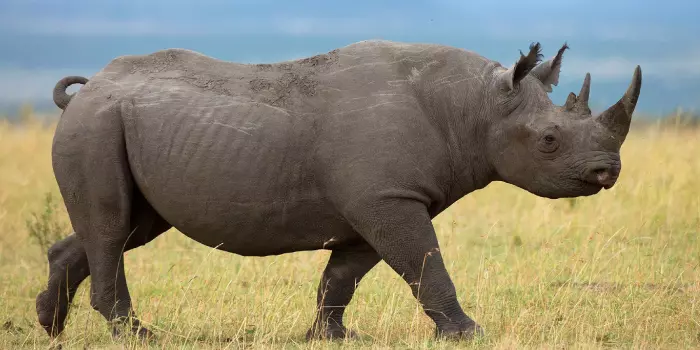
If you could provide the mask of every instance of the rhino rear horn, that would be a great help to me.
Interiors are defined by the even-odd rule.
[[[565,108],[570,111],[576,111],[581,112],[585,114],[591,114],[591,112],[588,104],[590,93],[591,76],[590,73],[586,73],[584,81],[580,91],[578,97],[574,94],[570,93],[565,104]]]
[[[632,80],[624,96],[612,106],[600,114],[597,118],[598,121],[612,132],[620,141],[624,141],[630,127],[632,115],[636,106],[641,89],[642,79],[642,75],[640,66],[636,66]]]

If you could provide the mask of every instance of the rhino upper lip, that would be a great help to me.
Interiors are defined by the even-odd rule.
[[[579,180],[591,186],[594,186],[599,188],[603,188],[607,190],[608,190],[614,185],[602,184],[585,180]]]
[[[598,183],[588,181],[584,179],[578,178],[576,180],[584,184],[589,187],[595,187],[600,190],[600,189],[605,188],[606,190],[613,186],[602,185]]]

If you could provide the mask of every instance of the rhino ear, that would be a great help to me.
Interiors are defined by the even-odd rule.
[[[562,59],[564,51],[569,48],[566,42],[559,50],[555,57],[542,63],[534,68],[530,73],[542,82],[547,92],[552,92],[552,85],[556,86],[558,85],[561,66]]]
[[[518,85],[520,81],[528,75],[533,68],[535,68],[542,58],[540,42],[532,43],[529,48],[529,53],[524,56],[521,50],[519,59],[515,64],[515,65],[502,74],[500,78],[500,81],[503,86],[509,90],[511,90]]]

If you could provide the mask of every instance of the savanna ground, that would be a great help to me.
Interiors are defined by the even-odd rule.
[[[632,131],[623,149],[623,172],[616,186],[595,196],[570,200],[546,200],[505,184],[494,184],[465,198],[434,220],[447,266],[464,310],[486,328],[487,337],[474,344],[434,341],[433,326],[413,298],[407,285],[383,262],[364,278],[346,314],[346,324],[361,334],[360,340],[345,343],[305,342],[304,335],[313,318],[317,284],[329,254],[325,251],[296,253],[264,258],[245,258],[207,248],[172,230],[148,245],[126,254],[126,273],[137,313],[160,338],[151,348],[372,348],[425,348],[448,349],[459,347],[492,348],[700,348],[700,128],[659,128],[653,126]],[[53,125],[45,127],[33,122],[11,125],[0,121],[0,349],[47,348],[50,343],[35,314],[35,296],[45,287],[48,270],[43,241],[67,234],[70,226],[51,170],[50,153]],[[145,346],[131,339],[115,343],[103,318],[89,306],[89,280],[81,285],[61,341],[64,348],[140,348]]]

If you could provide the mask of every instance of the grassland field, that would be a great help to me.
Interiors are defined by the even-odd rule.
[[[60,341],[64,349],[109,349],[132,348],[175,349],[311,349],[342,348],[417,349],[491,348],[578,349],[611,348],[672,349],[700,348],[700,128],[663,128],[653,126],[632,130],[622,150],[623,171],[615,187],[592,197],[555,200],[540,198],[507,184],[495,183],[462,199],[434,220],[446,263],[465,311],[485,328],[487,336],[474,343],[457,343],[433,340],[433,323],[425,316],[405,283],[383,262],[364,278],[345,316],[347,326],[359,332],[361,339],[344,342],[305,342],[304,335],[314,316],[316,288],[330,252],[323,251],[295,253],[262,258],[237,256],[200,245],[172,229],[148,245],[125,255],[126,274],[137,314],[158,336],[158,341],[142,345],[136,340],[113,341],[106,321],[89,306],[89,280],[82,284]],[[71,231],[51,168],[50,151],[54,125],[42,126],[37,121],[14,125],[0,121],[0,349],[49,348],[49,338],[37,322],[34,297],[45,288],[48,272],[45,245]]]

